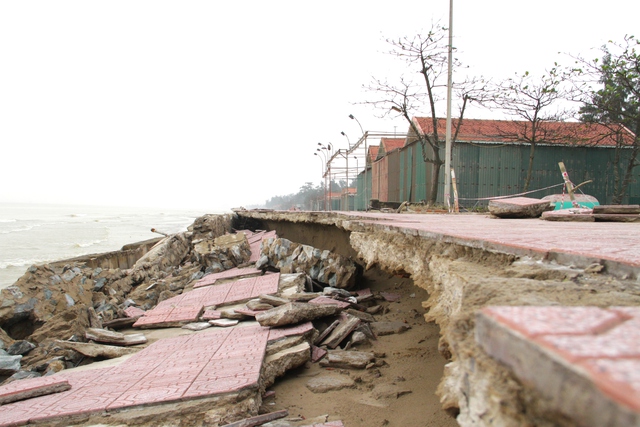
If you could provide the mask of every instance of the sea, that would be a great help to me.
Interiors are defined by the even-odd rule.
[[[208,213],[222,213],[191,210],[180,210],[128,207],[113,207],[25,204],[12,204],[0,203],[0,288],[4,288],[13,284],[31,265],[62,260],[79,256],[118,250],[127,244],[155,238],[162,235],[151,232],[151,228],[169,234],[185,231],[198,217]]]

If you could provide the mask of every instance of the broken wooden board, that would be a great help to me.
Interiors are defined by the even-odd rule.
[[[594,214],[617,214],[640,215],[640,205],[597,205],[599,206],[594,206],[593,211]]]
[[[563,209],[565,210],[550,211],[544,212],[541,217],[542,220],[551,221],[558,221],[581,222],[594,222],[595,218],[592,214],[591,209]]]
[[[489,203],[489,210],[492,215],[501,218],[538,218],[543,212],[552,210],[555,208],[547,201],[525,197],[516,197],[507,199],[491,200]]]
[[[594,214],[595,221],[600,222],[636,222],[640,221],[640,215],[634,214]]]

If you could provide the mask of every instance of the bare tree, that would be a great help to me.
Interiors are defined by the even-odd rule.
[[[575,140],[576,135],[570,133],[567,128],[559,127],[558,123],[571,115],[569,111],[558,108],[559,103],[568,97],[567,78],[567,73],[559,71],[555,63],[555,67],[547,71],[539,78],[533,77],[528,71],[506,80],[492,85],[487,88],[487,96],[482,102],[484,106],[494,109],[499,109],[515,119],[507,126],[502,125],[496,128],[495,136],[516,142],[524,142],[530,144],[528,167],[522,191],[528,191],[532,178],[536,146],[541,143],[570,142]]]
[[[445,148],[444,135],[440,134],[438,126],[438,115],[439,101],[446,98],[448,57],[447,29],[434,24],[427,33],[398,39],[386,39],[391,47],[387,53],[405,62],[408,70],[413,70],[412,75],[401,75],[397,81],[391,82],[374,78],[370,84],[362,87],[376,95],[377,99],[362,102],[373,106],[381,111],[381,117],[397,113],[405,119],[412,133],[422,146],[423,161],[433,165],[431,176],[427,180],[427,203],[435,204],[438,194],[438,180],[441,166],[446,162],[440,150]],[[453,142],[455,140],[463,120],[465,110],[469,102],[477,99],[483,93],[480,87],[482,83],[475,80],[467,80],[453,86],[460,100],[459,111]],[[423,132],[413,118],[426,111],[433,124],[429,132]],[[462,67],[457,58],[452,66],[456,68]],[[421,77],[416,78],[416,71]]]
[[[614,177],[614,195],[611,203],[618,204],[622,202],[633,177],[633,170],[639,165],[640,140],[640,75],[640,43],[634,36],[627,35],[622,43],[610,42],[601,48],[602,59],[597,58],[588,60],[580,56],[574,57],[577,67],[573,69],[578,98],[583,104],[579,112],[582,122],[602,124],[610,130],[609,137],[615,140],[615,152],[612,170]],[[623,157],[623,152],[629,154]]]

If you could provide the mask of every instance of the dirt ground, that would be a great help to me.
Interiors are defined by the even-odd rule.
[[[262,409],[269,412],[284,409],[289,410],[289,417],[298,417],[317,422],[317,416],[328,415],[328,420],[343,420],[345,427],[370,427],[387,426],[392,427],[457,426],[456,420],[443,411],[435,391],[443,373],[443,368],[446,362],[438,352],[439,329],[437,325],[425,322],[421,302],[427,299],[426,291],[414,285],[411,280],[372,269],[366,273],[360,287],[369,287],[373,292],[384,291],[401,295],[400,301],[385,303],[388,313],[375,315],[377,321],[403,321],[412,328],[400,334],[381,336],[369,346],[358,346],[358,350],[385,353],[383,366],[366,370],[348,370],[323,368],[317,363],[309,363],[279,379],[271,389],[276,395],[264,400]],[[347,376],[355,380],[356,388],[314,394],[305,386],[311,378],[327,374],[337,374]],[[400,391],[400,396],[385,396],[385,389]]]

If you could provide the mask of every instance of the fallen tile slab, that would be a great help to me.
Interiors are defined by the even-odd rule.
[[[381,296],[388,302],[395,302],[401,299],[401,295],[394,293],[384,292],[380,292],[380,296]]]
[[[249,418],[221,426],[222,427],[253,427],[261,425],[268,422],[288,416],[288,410],[281,410],[274,412],[265,414]]]
[[[210,320],[208,323],[213,326],[224,327],[228,327],[237,325],[239,322],[239,320],[233,319],[213,319],[215,320]]]
[[[121,356],[138,352],[137,349],[115,346],[90,343],[72,342],[71,341],[55,340],[56,343],[61,347],[73,350],[85,356],[94,358],[99,357],[109,358],[108,359],[121,357]]]
[[[320,361],[320,365],[324,367],[329,367],[349,369],[364,369],[370,363],[374,362],[375,358],[374,354],[370,352],[334,350],[332,351],[328,351],[327,355]]]
[[[525,197],[516,197],[510,198],[489,201],[488,208],[492,215],[502,218],[535,218],[540,216],[543,212],[552,210],[554,208],[549,201]]]
[[[208,322],[193,322],[195,323],[190,323],[182,326],[181,328],[184,329],[195,331],[200,331],[208,328],[212,325]]]
[[[346,388],[355,388],[355,382],[350,378],[346,376],[335,374],[329,374],[325,375],[320,375],[309,380],[305,386],[313,393],[325,393],[331,391],[340,390]]]
[[[370,327],[372,331],[375,336],[382,336],[396,334],[401,333],[411,328],[411,326],[403,322],[397,321],[393,321],[391,322],[373,322],[369,323]]]
[[[18,381],[15,381],[7,385],[0,387],[0,405],[27,399],[39,396],[56,393],[68,390],[72,387],[67,380],[56,378],[51,376],[47,377],[42,377]]]
[[[265,311],[256,314],[256,320],[263,326],[280,326],[300,323],[327,316],[335,315],[342,310],[338,305],[323,305],[299,303],[289,303],[284,305]]]
[[[322,341],[322,345],[325,345],[330,348],[334,349],[343,341],[347,338],[349,334],[355,330],[362,321],[358,318],[349,314],[341,313],[339,318],[340,322],[335,328],[329,335],[329,336]]]
[[[311,349],[312,349],[311,357],[311,361],[315,363],[319,361],[324,357],[326,356],[327,352],[327,350],[321,348],[314,345],[313,345]]]
[[[144,315],[145,311],[137,307],[131,306],[127,308],[124,311],[127,317],[132,318],[138,317]]]
[[[346,308],[351,306],[351,304],[347,302],[340,301],[326,296],[320,296],[318,297],[313,299],[307,302],[310,304],[331,304],[336,305],[342,308]]]

